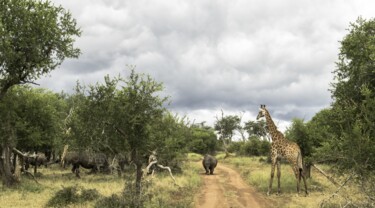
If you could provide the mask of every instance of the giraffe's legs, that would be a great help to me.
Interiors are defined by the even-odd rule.
[[[267,195],[269,196],[271,194],[272,188],[273,179],[274,175],[275,167],[275,163],[272,163],[271,170],[271,172],[269,184]]]
[[[301,179],[302,169],[298,169],[298,167],[295,168],[296,174],[298,176],[297,179],[297,193],[299,196],[300,190],[300,185]]]
[[[304,170],[301,170],[300,174],[301,174],[303,179],[305,190],[305,196],[307,196],[308,195],[307,188],[306,180],[304,172]]]
[[[300,172],[298,166],[292,161],[288,161],[292,164],[295,164],[293,165],[292,166],[293,172],[294,172],[297,183],[296,186],[297,192],[299,195],[300,180],[300,176],[301,178]]]
[[[306,178],[304,172],[304,170],[297,167],[296,168],[292,168],[296,170],[296,173],[295,171],[297,178],[297,193],[299,196],[300,192],[300,188],[301,178],[303,179],[305,191],[305,195],[307,196],[308,194],[307,189]]]
[[[278,187],[278,194],[282,193],[281,192],[280,184],[281,172],[281,164],[279,158],[276,163],[277,165],[277,173]]]
[[[277,157],[272,155],[271,156],[271,164],[272,162],[271,168],[271,172],[269,184],[267,195],[269,196],[271,194],[272,190],[273,177],[274,177],[275,166],[277,161]]]

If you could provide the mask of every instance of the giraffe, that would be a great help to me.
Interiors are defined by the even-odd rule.
[[[267,195],[270,195],[272,190],[272,186],[274,174],[275,166],[277,166],[278,191],[278,195],[280,192],[280,179],[281,173],[280,166],[280,161],[282,157],[286,159],[291,165],[294,173],[297,180],[297,192],[299,195],[301,178],[302,176],[305,188],[305,194],[308,195],[306,181],[305,176],[303,171],[302,158],[300,147],[294,142],[287,140],[281,132],[277,130],[277,128],[272,119],[265,105],[261,105],[261,107],[257,117],[257,120],[261,118],[261,117],[265,117],[268,131],[271,135],[272,139],[271,150],[271,160],[272,164],[271,169],[271,173]]]

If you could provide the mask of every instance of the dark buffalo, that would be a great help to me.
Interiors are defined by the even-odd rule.
[[[91,169],[91,172],[95,173],[99,171],[104,172],[108,172],[109,170],[109,165],[107,156],[103,153],[99,153],[79,152],[67,152],[67,153],[64,159],[63,157],[64,163],[64,167],[67,165],[71,164],[73,165],[72,172],[75,173],[78,178],[80,178],[79,172],[79,167],[82,166],[82,167],[87,169]]]
[[[213,175],[214,170],[217,165],[217,159],[214,157],[208,154],[206,154],[203,159],[202,163],[207,175],[209,174]]]
[[[43,166],[47,167],[48,161],[46,155],[42,153],[38,153],[35,155],[33,155],[29,157],[25,157],[25,170],[29,170],[28,169],[30,165],[40,167],[41,165],[45,165]]]

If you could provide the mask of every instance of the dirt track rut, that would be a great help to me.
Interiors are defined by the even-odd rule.
[[[235,170],[229,167],[219,163],[215,170],[215,175],[206,175],[202,172],[201,174],[203,178],[203,186],[200,192],[197,196],[195,202],[195,207],[198,208],[252,208],[271,207],[271,204],[262,194],[258,193],[251,187],[241,178],[239,173]]]

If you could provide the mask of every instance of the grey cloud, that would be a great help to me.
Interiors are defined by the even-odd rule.
[[[166,94],[171,96],[170,109],[176,112],[194,112],[193,116],[205,115],[223,108],[231,112],[246,111],[255,115],[260,104],[266,104],[273,110],[275,118],[283,121],[289,121],[294,117],[311,118],[316,112],[330,104],[331,100],[328,90],[338,52],[339,42],[345,34],[350,21],[354,21],[360,15],[373,15],[370,8],[374,6],[372,1],[351,4],[340,1],[315,1],[309,2],[293,0],[281,1],[240,0],[232,2],[207,0],[191,1],[176,1],[158,0],[152,1],[90,0],[74,1],[52,0],[57,4],[61,4],[72,12],[83,31],[82,37],[78,39],[77,44],[82,50],[83,54],[78,60],[67,60],[58,71],[52,73],[50,78],[43,79],[43,85],[58,91],[72,89],[76,80],[82,80],[86,83],[94,83],[102,80],[104,75],[109,74],[115,75],[124,71],[127,65],[137,65],[137,71],[149,74],[158,81],[164,83]],[[55,80],[57,75],[60,81],[50,81]]]

